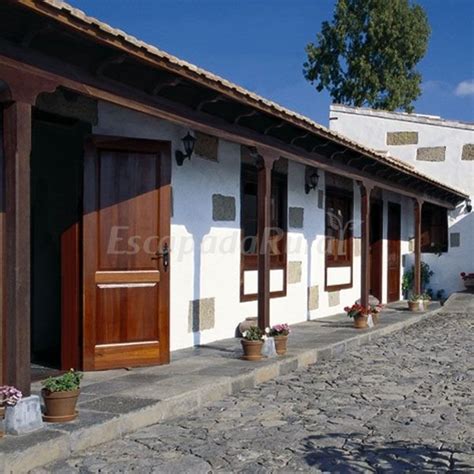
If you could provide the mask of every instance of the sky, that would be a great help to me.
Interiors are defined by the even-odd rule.
[[[332,18],[335,0],[69,0],[70,4],[101,20],[161,49],[210,71],[327,126],[331,100],[328,92],[318,92],[304,79],[302,71],[305,58],[305,45],[315,39],[322,22]],[[416,0],[425,8],[432,31],[427,54],[417,66],[423,77],[422,94],[415,104],[415,112],[439,116],[449,119],[474,122],[474,0]]]

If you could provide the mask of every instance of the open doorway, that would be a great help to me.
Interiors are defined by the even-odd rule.
[[[64,283],[80,269],[74,265],[74,255],[70,255],[71,248],[64,245],[64,238],[69,235],[71,228],[79,228],[82,211],[83,145],[85,135],[90,133],[90,125],[80,121],[36,110],[33,115],[32,132],[31,177],[31,253],[31,355],[33,364],[61,369],[61,352],[64,348],[61,344],[62,320],[65,304],[74,307],[79,311],[80,297],[75,301],[71,300],[71,291],[65,293]],[[79,337],[75,341],[78,347],[70,347],[66,349],[79,353]],[[79,266],[80,259],[76,259]]]

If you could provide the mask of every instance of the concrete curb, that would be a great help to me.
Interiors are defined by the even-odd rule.
[[[0,442],[0,448],[8,441],[10,445],[7,450],[0,451],[0,472],[11,473],[23,473],[31,469],[72,456],[79,451],[122,437],[139,429],[167,420],[185,415],[211,402],[220,400],[229,395],[236,394],[245,388],[253,388],[259,384],[308,366],[319,361],[339,356],[349,350],[408,327],[441,311],[442,307],[419,316],[411,313],[406,319],[356,334],[343,340],[317,348],[300,350],[293,348],[288,355],[281,358],[265,361],[265,365],[257,365],[249,372],[233,377],[221,376],[214,384],[197,387],[142,408],[118,415],[111,414],[110,418],[98,424],[66,431],[61,427],[39,431],[28,437],[9,437]]]

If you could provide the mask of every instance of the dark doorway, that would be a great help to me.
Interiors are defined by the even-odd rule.
[[[399,301],[400,297],[400,268],[401,260],[400,249],[401,227],[401,209],[400,204],[388,202],[388,228],[387,232],[388,246],[388,272],[387,279],[388,283],[387,292],[387,302]]]
[[[31,302],[31,340],[32,362],[51,367],[61,367],[61,325],[63,280],[62,273],[76,272],[78,268],[66,268],[62,243],[69,230],[80,222],[82,210],[83,143],[85,135],[90,132],[90,126],[74,119],[69,119],[35,110],[33,117],[31,167],[31,231],[32,235]],[[77,302],[68,300],[68,304],[76,305]]]
[[[378,199],[371,201],[370,216],[370,294],[376,297],[380,301],[382,301],[382,270],[383,248],[383,201]]]

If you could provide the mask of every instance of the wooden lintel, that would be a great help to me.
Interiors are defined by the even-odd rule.
[[[65,69],[62,63],[49,59],[44,59],[48,65],[48,70],[31,65],[3,55],[0,59],[0,77],[6,71],[13,70],[22,71],[35,81],[42,78],[54,81],[65,87],[89,97],[110,102],[123,107],[186,126],[217,137],[249,146],[256,146],[263,145],[273,149],[287,158],[305,165],[316,166],[324,171],[329,171],[354,180],[367,179],[373,179],[374,177],[360,170],[352,168],[343,163],[329,162],[327,157],[315,152],[309,152],[294,145],[287,144],[276,138],[268,135],[268,131],[276,127],[283,127],[288,123],[283,121],[266,129],[267,134],[263,134],[238,125],[229,123],[223,120],[172,102],[160,97],[153,97],[127,86],[108,80],[106,84],[80,70],[71,68]],[[453,204],[422,193],[418,193],[387,180],[378,182],[379,187],[413,198],[421,197],[426,201],[448,208],[454,208]],[[5,45],[5,41],[0,41],[0,46],[10,54],[20,55],[23,59],[26,55],[29,61],[35,60],[24,52],[10,45]]]

